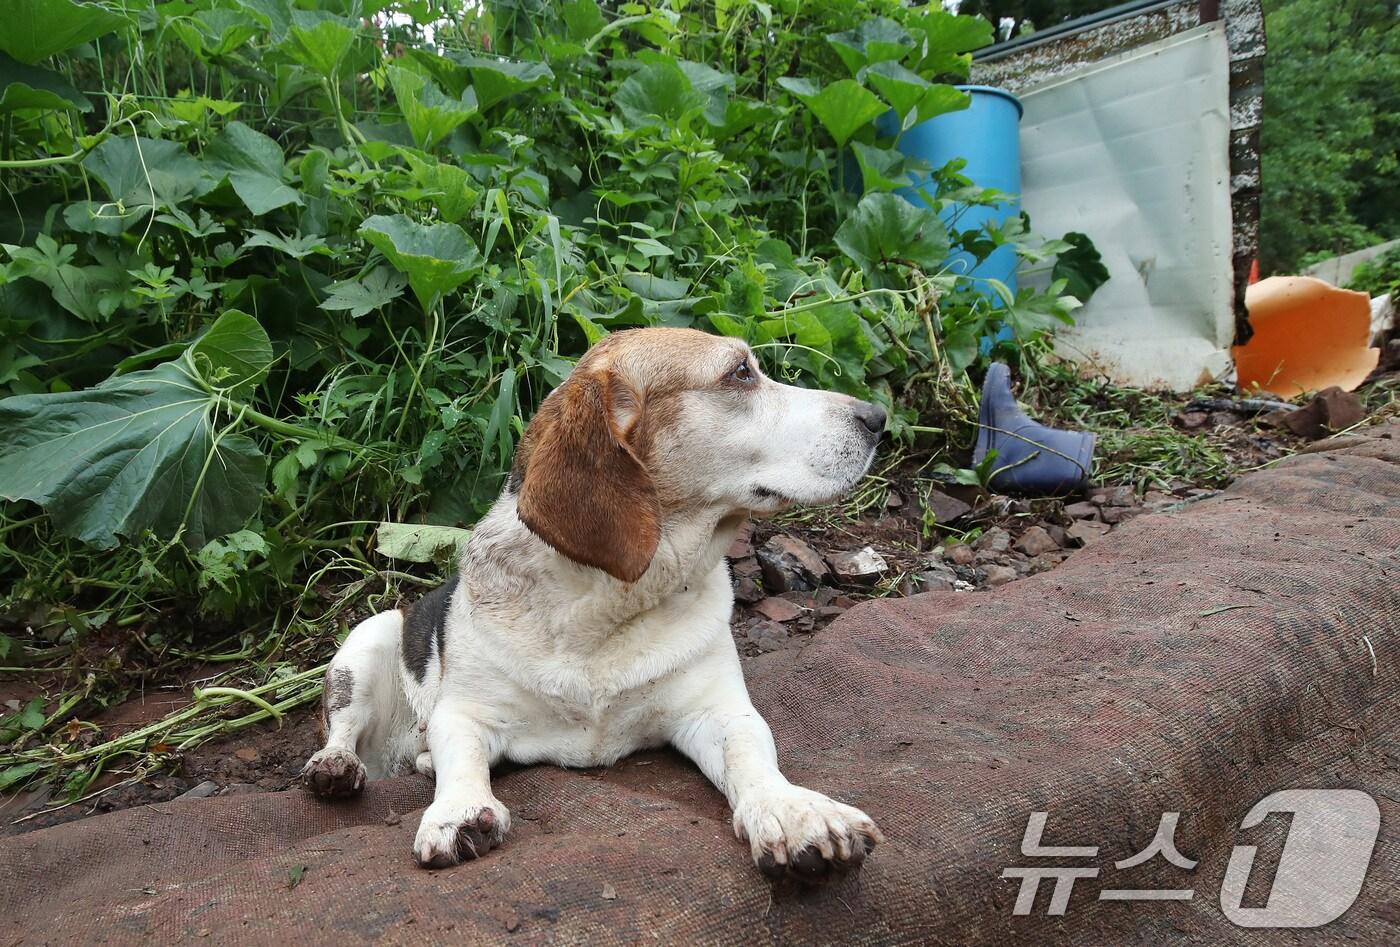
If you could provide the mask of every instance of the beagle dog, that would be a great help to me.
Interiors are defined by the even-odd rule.
[[[769,728],[750,703],[729,622],[734,599],[724,551],[748,516],[830,501],[853,487],[868,469],[887,418],[880,407],[841,394],[784,385],[765,377],[744,342],[685,329],[649,328],[611,334],[586,352],[564,383],[545,399],[522,439],[507,487],[464,544],[457,575],[410,607],[379,613],[354,627],[328,667],[323,705],[327,744],[306,763],[303,782],[319,797],[340,797],[358,792],[366,780],[415,770],[436,780],[434,800],[422,816],[413,848],[418,865],[436,869],[483,855],[503,841],[512,816],[492,792],[489,769],[500,760],[582,767],[609,765],[635,751],[669,744],[691,759],[729,800],[734,830],[766,876],[811,879],[856,867],[883,836],[869,815],[784,778]]]

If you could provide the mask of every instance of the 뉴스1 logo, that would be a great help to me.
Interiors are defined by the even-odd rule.
[[[1218,900],[1227,919],[1238,926],[1260,928],[1313,928],[1339,918],[1355,901],[1360,892],[1379,830],[1379,808],[1372,797],[1357,789],[1293,789],[1274,792],[1251,808],[1239,826],[1244,830],[1259,825],[1270,813],[1285,812],[1293,816],[1266,903],[1261,907],[1243,907],[1242,902],[1257,850],[1255,845],[1236,845],[1231,852]],[[1065,915],[1075,880],[1099,877],[1099,866],[1008,866],[1000,877],[1021,879],[1013,914],[1022,917],[1032,912],[1042,879],[1055,879],[1046,912],[1047,916]],[[1192,871],[1198,863],[1183,856],[1175,846],[1175,834],[1180,812],[1163,813],[1154,838],[1142,852],[1113,863],[1117,870],[1129,869],[1159,857],[1181,870]],[[1049,813],[1035,811],[1029,816],[1020,851],[1026,857],[1094,858],[1099,846],[1049,846],[1041,844]],[[1098,901],[1192,900],[1194,888],[1152,889],[1106,888],[1099,892]]]

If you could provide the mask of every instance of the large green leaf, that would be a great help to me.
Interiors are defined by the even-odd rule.
[[[391,216],[375,215],[365,220],[359,231],[369,242],[382,252],[392,265],[406,275],[413,290],[423,308],[427,309],[438,295],[447,293],[463,283],[479,270],[482,260],[478,250],[460,226],[448,223],[420,224],[401,214]]]
[[[936,213],[927,208],[916,206],[894,193],[877,193],[864,196],[858,206],[836,232],[835,241],[843,252],[870,274],[878,277],[890,264],[915,265],[927,273],[936,273],[948,254],[949,242],[946,228]]]
[[[99,6],[65,0],[6,0],[0,8],[4,24],[0,29],[0,49],[24,63],[35,64],[56,53],[115,30],[127,22],[124,17]]]
[[[969,71],[972,51],[990,44],[994,40],[992,23],[982,17],[955,15],[930,5],[924,15],[910,22],[910,28],[916,32],[921,40],[920,58],[911,66],[921,75],[928,77],[947,75],[966,78]]]
[[[471,535],[470,530],[457,527],[383,522],[378,527],[376,538],[376,550],[385,557],[409,562],[428,563],[441,556],[451,559]]]
[[[942,114],[967,108],[971,105],[971,95],[951,85],[937,83],[930,86],[916,105],[917,120],[921,122]]]
[[[120,206],[102,209],[102,217],[125,218],[128,227],[144,217],[152,207],[173,207],[184,201],[207,193],[218,183],[201,162],[190,155],[180,143],[166,140],[155,140],[137,136],[114,136],[105,140],[83,159],[82,166],[103,182],[113,203]]]
[[[805,104],[831,134],[839,147],[843,147],[857,131],[886,111],[887,107],[878,97],[853,79],[841,80],[823,89],[811,81],[781,78],[779,84]]]
[[[91,389],[53,394],[27,395],[0,400],[0,495],[11,500],[28,500],[43,506],[60,532],[105,549],[117,545],[119,535],[134,539],[149,529],[164,538],[180,534],[192,549],[240,527],[258,508],[265,477],[265,459],[251,439],[219,429],[218,422],[227,421],[228,402],[210,393],[212,387],[243,393],[264,376],[271,359],[270,344],[258,324],[243,313],[228,312],[179,359],[151,369],[111,378]]]
[[[242,11],[221,9],[199,11],[188,17],[172,17],[167,25],[190,49],[195,55],[204,58],[228,55],[250,40],[260,32],[260,27],[255,17]]]
[[[952,14],[933,5],[924,8],[926,12],[911,22],[912,29],[924,36],[930,53],[968,53],[991,44],[994,37],[993,23],[983,17]]]
[[[442,92],[433,81],[420,73],[400,66],[389,66],[388,75],[401,111],[416,144],[424,150],[430,149],[479,110],[475,91],[469,88],[457,99],[452,98]]]
[[[4,53],[0,53],[0,113],[22,109],[61,109],[76,108],[84,113],[92,110],[92,104],[60,74],[49,70],[23,64]]]
[[[189,363],[207,383],[229,397],[241,399],[251,392],[266,376],[273,362],[273,351],[268,335],[254,317],[237,310],[228,310],[189,349]]]
[[[546,64],[537,62],[520,62],[467,53],[450,53],[449,58],[470,70],[479,108],[485,110],[509,96],[538,86],[553,79],[555,75]]]
[[[240,122],[234,121],[206,149],[205,155],[210,165],[227,174],[229,182],[250,212],[261,215],[288,204],[304,204],[301,195],[283,181],[284,155],[276,141]]]
[[[851,147],[859,165],[862,177],[862,193],[870,193],[895,190],[909,185],[909,180],[905,170],[905,155],[892,148],[881,148],[864,145],[860,142],[852,142]]]
[[[897,23],[882,17],[876,17],[864,22],[856,29],[840,33],[827,35],[826,39],[854,76],[869,64],[885,61],[899,61],[916,46],[915,39]]]
[[[655,124],[658,119],[664,124],[678,124],[687,114],[702,112],[711,101],[708,96],[694,88],[690,79],[674,61],[654,61],[639,69],[619,86],[614,100],[632,126]]]
[[[355,44],[356,34],[348,25],[336,19],[324,19],[312,26],[293,25],[282,47],[294,59],[323,77],[334,80],[338,74],[342,63]]]

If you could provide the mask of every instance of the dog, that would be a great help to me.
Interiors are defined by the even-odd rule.
[[[646,328],[610,334],[587,351],[564,382],[545,399],[521,440],[507,485],[463,546],[456,575],[409,607],[376,614],[354,627],[328,667],[323,702],[326,743],[304,766],[304,784],[319,797],[356,794],[368,779],[416,771],[436,780],[434,800],[422,816],[412,850],[420,866],[437,869],[483,855],[503,842],[512,816],[492,792],[489,768],[501,761],[584,767],[607,766],[635,751],[669,744],[693,761],[731,804],[733,829],[765,876],[809,880],[857,868],[883,835],[866,813],[790,782],[781,774],[770,729],[750,702],[729,624],[734,599],[725,552],[748,516],[834,500],[854,486],[867,471],[887,419],[882,407],[841,394],[781,384],[765,376],[744,342],[686,329]]]

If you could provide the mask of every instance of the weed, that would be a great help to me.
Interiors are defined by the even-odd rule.
[[[971,49],[991,38],[986,22],[884,0],[736,5],[716,2],[650,5],[621,16],[592,0],[553,5],[388,3],[368,18],[349,0],[305,4],[191,0],[131,16],[72,0],[35,0],[70,24],[67,46],[25,31],[0,36],[0,67],[13,58],[43,87],[14,83],[3,98],[0,163],[8,212],[0,224],[0,662],[39,674],[58,694],[0,756],[0,783],[57,778],[75,798],[113,765],[137,775],[194,743],[315,698],[317,668],[356,613],[435,573],[431,561],[393,571],[375,537],[378,523],[469,526],[498,493],[526,419],[587,346],[605,333],[640,325],[686,325],[747,339],[773,375],[882,401],[903,444],[932,430],[965,440],[975,393],[966,370],[991,357],[1032,365],[1077,304],[1103,277],[1083,239],[1039,240],[1021,218],[967,230],[944,212],[1005,197],[970,185],[958,162],[935,169],[903,155],[876,115],[922,120],[967,103],[945,80],[966,78]],[[197,704],[135,737],[93,741],[82,719],[197,658],[229,665]],[[1027,259],[1057,261],[1047,291],[994,292],[943,270],[953,247],[981,258],[1009,243]],[[878,478],[849,501],[858,512],[884,501]],[[1013,335],[984,354],[981,340],[1003,324]],[[851,154],[860,170],[861,190],[845,187]],[[926,207],[894,193],[917,185]]]

